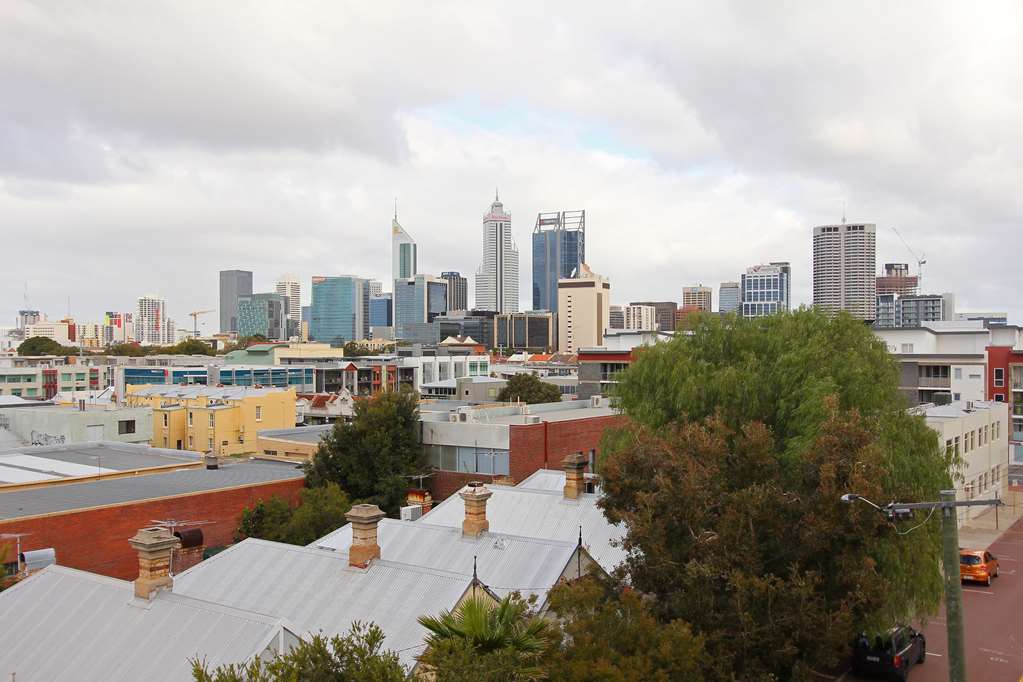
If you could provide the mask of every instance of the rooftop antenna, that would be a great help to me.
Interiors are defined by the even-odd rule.
[[[394,199],[394,220],[397,221],[398,205],[398,200],[396,196]]]
[[[842,225],[846,224],[846,202],[847,201],[843,200],[842,215]]]

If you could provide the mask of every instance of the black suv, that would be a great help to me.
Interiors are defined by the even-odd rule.
[[[885,676],[891,679],[907,681],[910,665],[924,663],[926,655],[926,642],[923,634],[908,626],[896,626],[883,635],[876,636],[872,642],[863,634],[854,642],[852,664],[854,674],[868,676]]]

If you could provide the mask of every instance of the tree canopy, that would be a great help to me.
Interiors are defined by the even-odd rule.
[[[710,662],[707,679],[801,679],[840,660],[857,630],[878,630],[935,611],[941,599],[940,542],[936,521],[902,535],[880,515],[865,506],[840,503],[842,493],[855,492],[880,501],[933,499],[949,482],[949,462],[933,431],[919,417],[910,415],[897,388],[897,367],[868,327],[844,314],[831,317],[813,310],[754,319],[695,317],[692,333],[643,350],[620,378],[616,396],[632,424],[606,435],[602,505],[609,519],[627,525],[626,548],[633,551],[624,568],[634,587],[652,596],[661,622],[684,621],[704,640]]]
[[[381,393],[356,402],[354,416],[350,422],[338,421],[323,439],[317,451],[305,467],[307,486],[317,487],[333,481],[346,491],[354,503],[373,503],[392,516],[396,515],[415,476],[429,473],[429,466],[420,439],[418,416],[418,395],[411,390],[403,389]]]
[[[557,386],[542,381],[534,375],[526,373],[520,373],[512,376],[498,395],[498,402],[514,402],[519,401],[530,404],[557,402],[561,400],[560,390]]]
[[[347,682],[406,682],[407,672],[395,653],[383,649],[384,633],[375,625],[364,625],[355,621],[347,635],[328,638],[318,634],[299,642],[288,654],[277,655],[267,663],[257,657],[245,664],[227,664],[210,671],[206,661],[192,659],[193,679],[197,682],[280,682],[284,681]]]
[[[19,356],[37,356],[54,355],[61,356],[78,355],[80,351],[78,347],[65,346],[52,339],[46,337],[36,336],[24,340],[18,347],[17,351]]]
[[[299,545],[306,545],[346,524],[345,514],[352,508],[348,496],[334,483],[328,482],[324,487],[306,488],[300,491],[300,504],[293,508],[279,496],[274,496],[265,501],[259,501],[254,507],[243,510],[238,530],[238,539],[250,537]]]

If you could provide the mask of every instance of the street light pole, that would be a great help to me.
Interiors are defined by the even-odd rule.
[[[956,501],[956,490],[941,490],[939,502],[901,503],[892,502],[882,507],[859,495],[850,493],[841,496],[842,502],[851,503],[857,500],[862,501],[885,515],[890,521],[910,516],[914,510],[941,510],[942,557],[946,611],[946,624],[950,682],[967,682],[966,672],[961,582],[959,564],[958,529],[957,508],[976,506],[998,506],[1005,504],[999,499],[988,499]]]

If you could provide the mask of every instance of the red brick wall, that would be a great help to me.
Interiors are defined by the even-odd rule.
[[[0,521],[0,533],[31,533],[22,539],[22,551],[51,547],[56,549],[58,564],[127,580],[137,577],[138,562],[136,554],[127,541],[141,528],[153,525],[153,519],[205,520],[214,522],[202,526],[206,547],[222,546],[232,542],[243,509],[276,494],[294,503],[305,479],[297,479],[157,500],[144,501],[97,509],[70,512],[35,518]],[[14,543],[0,541],[0,555],[7,548],[7,557],[13,557]]]
[[[492,483],[497,476],[475,473],[467,473],[447,471],[435,471],[430,480],[430,489],[435,505],[464,487],[468,482],[477,480],[486,483]]]

